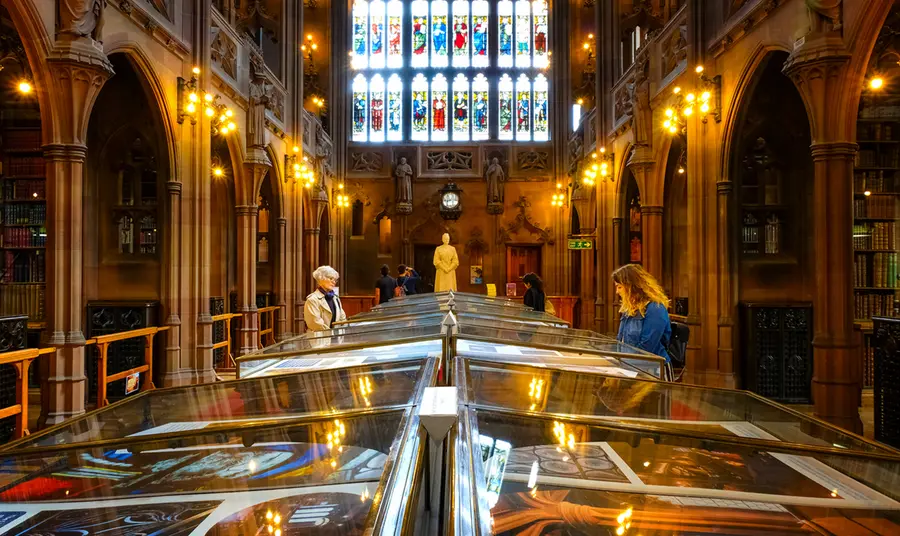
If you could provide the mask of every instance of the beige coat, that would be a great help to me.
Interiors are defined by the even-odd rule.
[[[434,292],[451,291],[457,291],[457,283],[455,270],[459,267],[459,259],[455,248],[447,243],[436,248],[434,255],[433,262],[436,269],[435,283]]]
[[[332,312],[323,294],[318,289],[307,296],[304,309],[304,319],[308,331],[322,331],[330,329],[332,318]],[[347,319],[346,315],[342,308],[339,296],[335,296],[334,300],[337,317],[334,321],[342,321]]]

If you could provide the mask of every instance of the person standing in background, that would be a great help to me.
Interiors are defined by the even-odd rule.
[[[664,291],[654,277],[637,264],[627,264],[613,272],[612,276],[616,291],[621,299],[621,317],[617,340],[663,357],[669,362],[667,348],[671,339],[671,325],[667,309],[668,299]]]
[[[404,290],[406,295],[412,295],[417,293],[417,286],[419,279],[419,275],[412,267],[401,264],[398,268],[398,277],[397,281],[398,287],[402,287]]]
[[[524,305],[540,312],[544,312],[545,308],[546,296],[544,292],[543,281],[534,273],[528,273],[523,276],[522,280],[527,290],[524,296]]]
[[[383,265],[380,270],[381,276],[375,283],[375,301],[377,305],[383,304],[389,301],[394,295],[395,290],[398,285],[396,280],[389,276],[389,268],[387,265]]]
[[[304,319],[308,331],[322,331],[331,329],[334,322],[346,320],[346,314],[342,308],[340,300],[334,291],[339,275],[335,269],[329,266],[320,266],[312,274],[317,284],[317,289],[307,296],[304,308]]]

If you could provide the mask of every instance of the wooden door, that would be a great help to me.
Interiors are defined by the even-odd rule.
[[[434,292],[434,287],[436,271],[433,263],[434,257],[434,252],[438,245],[418,244],[414,246],[414,263],[413,267],[420,276],[420,280],[416,290],[420,293],[429,292]]]
[[[507,246],[507,272],[506,283],[516,283],[516,296],[523,296],[525,291],[524,285],[521,281],[521,277],[530,272],[534,272],[543,278],[540,273],[541,261],[541,246]],[[498,293],[505,293],[505,289],[498,289]]]

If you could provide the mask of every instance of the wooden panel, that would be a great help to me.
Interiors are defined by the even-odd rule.
[[[525,290],[524,284],[521,281],[521,277],[530,272],[539,273],[541,262],[541,246],[507,246],[507,272],[506,283],[516,283],[517,287],[516,296],[524,296]],[[503,293],[506,289],[498,289],[498,293]]]
[[[348,318],[360,313],[367,312],[372,308],[374,301],[374,295],[370,296],[360,296],[341,296],[340,298],[342,306]]]

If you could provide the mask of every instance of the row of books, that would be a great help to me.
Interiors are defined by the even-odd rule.
[[[46,274],[45,255],[22,255],[21,252],[5,251],[4,258],[3,270],[0,274],[0,280],[4,283],[42,283],[46,281]]]
[[[45,180],[18,180],[16,181],[4,181],[3,188],[3,200],[7,201],[26,200],[44,200],[46,197]]]
[[[6,168],[4,170],[4,175],[9,177],[30,176],[44,176],[46,168],[44,160],[41,156],[27,157],[15,157],[11,156],[8,160]]]
[[[877,253],[873,255],[855,255],[854,262],[854,286],[859,287],[890,288],[898,288],[898,257],[897,253]]]
[[[5,130],[2,135],[2,146],[4,150],[29,151],[40,151],[42,146],[41,129],[39,128],[27,129]]]
[[[855,163],[856,167],[871,168],[878,167],[895,168],[900,167],[900,150],[895,148],[885,151],[879,152],[869,149],[865,149],[858,151]]]
[[[3,287],[0,293],[0,315],[28,315],[31,321],[43,321],[45,318],[45,286],[42,282],[36,284],[9,286]]]
[[[895,298],[893,294],[865,294],[857,292],[854,297],[854,310],[855,318],[860,319],[867,319],[876,316],[884,316],[892,314],[894,306],[894,302]]]
[[[898,179],[892,175],[886,177],[883,169],[876,172],[872,171],[862,172],[856,172],[854,175],[854,192],[861,194],[867,191],[874,193],[898,193]]]
[[[46,221],[46,205],[40,204],[10,204],[0,207],[0,223],[8,225],[44,225]]]
[[[853,226],[853,246],[855,250],[876,250],[893,251],[897,249],[896,236],[896,222],[871,222],[869,223],[857,224]]]
[[[887,219],[896,218],[898,214],[898,198],[893,196],[872,196],[859,199],[854,199],[854,210],[855,218],[876,218]]]
[[[4,248],[46,247],[47,232],[45,227],[34,228],[7,228],[3,230],[1,247]]]
[[[900,135],[900,133],[893,129],[891,124],[871,123],[859,123],[857,127],[857,139],[863,141],[893,141],[895,135]]]

